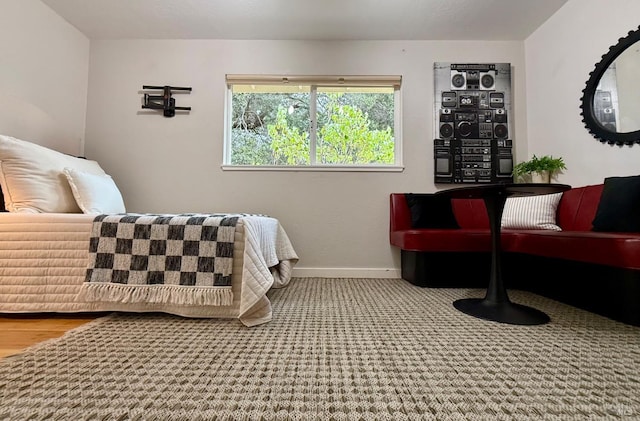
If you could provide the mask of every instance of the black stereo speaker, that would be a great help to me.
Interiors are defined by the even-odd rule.
[[[439,130],[440,137],[444,139],[450,139],[452,138],[454,134],[454,130],[453,123],[442,123],[441,121],[440,125]]]
[[[451,89],[454,90],[467,90],[466,72],[457,71],[455,70],[451,70]]]
[[[451,109],[443,109],[440,111],[439,122],[439,133],[441,138],[446,139],[451,139],[454,135],[454,116]]]
[[[504,139],[508,137],[508,129],[506,124],[500,123],[494,123],[493,131],[495,138],[502,139]]]
[[[495,70],[490,70],[483,73],[481,70],[479,77],[479,90],[495,90],[495,78],[496,74]]]
[[[505,109],[501,108],[500,109],[496,109],[494,114],[493,121],[493,133],[495,138],[500,139],[505,139],[508,137],[507,114]]]

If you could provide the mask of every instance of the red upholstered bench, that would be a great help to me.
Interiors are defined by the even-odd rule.
[[[602,232],[592,231],[592,225],[603,190],[603,184],[570,189],[563,193],[557,208],[556,223],[563,231],[502,229],[502,239],[504,278],[508,287],[528,290],[635,325],[640,325],[640,233]],[[425,228],[412,228],[411,212],[404,193],[392,193],[390,199],[390,243],[401,249],[401,266],[403,278],[419,286],[434,287],[486,287],[490,265],[491,240],[486,209],[481,199],[452,199],[451,204],[459,229]]]

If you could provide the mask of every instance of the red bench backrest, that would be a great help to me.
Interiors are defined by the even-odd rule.
[[[452,199],[452,207],[459,226],[463,229],[489,229],[489,219],[483,199]]]
[[[580,231],[591,231],[593,222],[603,189],[603,184],[574,188],[564,192],[557,211],[557,223],[563,230]],[[467,229],[489,229],[489,224],[485,206],[482,199],[452,199],[452,206],[455,216],[460,228]],[[403,193],[392,193],[390,197],[390,231],[394,231],[411,229],[411,215]]]
[[[602,193],[603,188],[603,184],[573,188],[564,192],[558,207],[557,216],[557,223],[563,230],[578,231],[590,231],[592,228],[592,222],[595,216]]]

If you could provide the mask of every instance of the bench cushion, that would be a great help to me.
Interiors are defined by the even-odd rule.
[[[601,196],[603,188],[603,184],[573,188],[564,192],[558,206],[557,217],[557,224],[561,227],[563,231],[591,231],[592,227],[592,222],[595,216]]]
[[[640,234],[630,234],[606,233],[586,231],[551,231],[530,230],[524,231],[512,232],[513,240],[503,245],[503,250],[546,257],[563,259],[630,269],[640,269]]]

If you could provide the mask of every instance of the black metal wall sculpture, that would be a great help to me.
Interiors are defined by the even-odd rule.
[[[190,87],[155,86],[143,85],[143,89],[148,90],[163,90],[163,95],[150,95],[145,92],[142,107],[144,109],[150,109],[163,110],[163,115],[166,117],[171,117],[175,116],[176,109],[177,110],[191,111],[191,107],[175,107],[175,98],[172,98],[172,91],[186,91],[191,92],[192,88]]]
[[[620,145],[640,143],[640,106],[637,79],[637,74],[625,74],[625,69],[633,69],[640,65],[640,27],[636,30],[630,31],[626,37],[620,38],[617,44],[611,47],[591,73],[581,99],[581,110],[582,120],[589,132],[601,142]],[[625,100],[635,98],[635,101]]]

